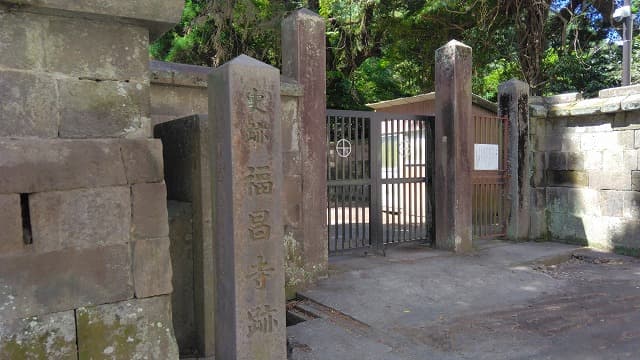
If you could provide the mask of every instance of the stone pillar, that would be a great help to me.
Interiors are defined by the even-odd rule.
[[[509,117],[509,129],[508,166],[509,176],[508,185],[509,213],[507,219],[507,238],[515,240],[528,240],[530,223],[529,210],[531,191],[529,179],[530,162],[529,157],[529,87],[527,83],[516,79],[513,79],[499,85],[498,92],[498,115]]]
[[[301,9],[288,16],[282,24],[283,75],[296,80],[303,88],[304,94],[299,101],[301,121],[300,132],[300,174],[302,185],[301,217],[302,221],[301,237],[298,241],[302,243],[303,261],[312,278],[326,272],[328,261],[328,252],[326,214],[327,210],[326,153],[326,55],[324,18],[306,9]],[[285,177],[285,181],[290,181],[295,184],[296,179],[292,177]]]
[[[436,236],[435,243],[437,248],[464,252],[472,250],[472,193],[471,174],[473,163],[473,138],[471,78],[472,48],[453,40],[436,51],[435,79],[436,97],[435,154],[434,178],[435,194],[435,222]]]
[[[178,352],[172,326],[170,295],[172,291],[165,185],[163,179],[162,144],[150,138],[148,48],[150,36],[156,37],[179,21],[183,5],[181,0],[32,1],[0,0],[0,195],[0,229],[4,229],[0,238],[0,359],[18,359],[27,356],[62,359],[116,358],[129,359],[147,357],[151,358],[178,359]]]
[[[216,69],[209,77],[209,113],[211,117],[212,185],[214,236],[217,274],[215,316],[215,359],[286,359],[283,226],[281,209],[282,179],[280,70],[243,55]]]

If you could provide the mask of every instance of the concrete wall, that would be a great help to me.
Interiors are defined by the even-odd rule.
[[[180,19],[182,1],[150,0],[135,2],[121,0],[70,2],[48,0],[26,1],[0,1],[0,359],[143,359],[178,359],[177,348],[172,326],[170,295],[172,291],[165,184],[163,174],[162,143],[150,138],[148,47],[150,36],[156,36]]]
[[[640,176],[638,158],[640,146],[640,87],[635,87],[601,90],[599,98],[583,100],[575,93],[546,98],[532,98],[530,105],[531,122],[530,126],[532,171],[531,221],[530,238],[555,240],[588,245],[606,249],[636,252],[640,247]]]

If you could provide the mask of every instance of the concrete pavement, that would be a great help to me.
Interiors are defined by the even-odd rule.
[[[597,252],[572,246],[553,243],[515,243],[493,241],[476,243],[476,251],[468,255],[457,255],[417,245],[407,245],[389,250],[386,257],[374,256],[332,257],[329,277],[301,294],[304,299],[296,306],[317,318],[286,328],[290,347],[290,359],[390,359],[640,359],[640,263],[638,259]]]

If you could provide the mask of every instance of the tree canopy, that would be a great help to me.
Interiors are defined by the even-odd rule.
[[[547,94],[579,90],[588,96],[600,89],[620,85],[621,49],[615,44],[622,26],[612,20],[612,12],[623,0],[325,0],[187,0],[181,23],[151,46],[151,55],[158,59],[215,67],[243,53],[276,66],[280,65],[280,23],[288,13],[304,6],[318,12],[326,21],[328,106],[334,108],[359,109],[367,103],[433,91],[434,51],[453,38],[474,47],[473,92],[494,101],[498,84],[511,78],[518,78],[528,82],[536,94]],[[634,61],[632,80],[640,80],[638,63]],[[634,59],[640,60],[640,46],[634,46]],[[640,0],[633,0],[635,13]]]

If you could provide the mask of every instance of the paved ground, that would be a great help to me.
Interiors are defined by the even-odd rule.
[[[459,256],[415,245],[390,250],[385,257],[374,256],[332,258],[330,276],[302,295],[310,300],[300,302],[295,309],[319,317],[287,328],[292,359],[340,360],[345,359],[574,359],[640,359],[640,260],[552,243],[510,243],[497,241],[480,244],[474,254]]]

